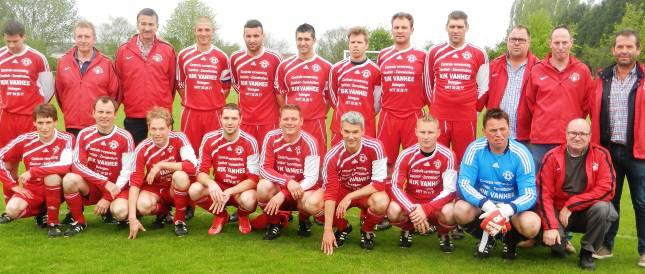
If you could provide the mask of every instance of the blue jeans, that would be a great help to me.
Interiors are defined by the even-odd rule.
[[[529,147],[528,147],[533,157],[535,165],[536,175],[537,176],[541,166],[541,163],[546,153],[552,149],[560,145],[558,144],[530,144]]]
[[[625,177],[627,177],[636,220],[636,225],[638,240],[638,251],[640,255],[645,255],[645,160],[635,159],[633,156],[633,150],[623,145],[618,145],[612,143],[609,148],[616,173],[616,191],[612,202],[617,212],[620,212],[620,201]],[[605,236],[604,245],[611,250],[614,245],[619,226],[619,219],[614,222]]]

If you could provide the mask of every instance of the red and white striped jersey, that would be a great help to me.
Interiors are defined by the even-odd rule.
[[[15,114],[27,115],[31,115],[34,108],[38,105],[49,101],[54,93],[54,81],[46,57],[41,53],[25,45],[23,51],[17,54],[11,53],[7,47],[0,48],[0,110]]]
[[[130,178],[132,162],[134,157],[134,142],[132,137],[129,132],[114,125],[112,132],[106,135],[101,134],[94,125],[80,131],[78,135],[74,149],[72,171],[82,177],[86,181],[96,185],[102,187],[108,182],[114,183],[121,189],[126,186]]]
[[[294,104],[300,106],[303,113],[304,120],[325,119],[327,112],[327,100],[329,100],[328,82],[331,65],[328,61],[316,55],[307,60],[302,60],[296,55],[281,62],[277,70],[276,83],[276,89],[278,89],[279,93],[286,96],[285,101],[288,104]]]
[[[222,108],[226,103],[226,99],[225,95],[231,87],[229,65],[228,58],[224,52],[218,48],[212,45],[210,49],[204,52],[200,52],[195,45],[181,50],[177,59],[177,81],[183,106],[188,108],[200,110],[213,110]]]
[[[335,64],[332,68],[330,74],[329,88],[331,101],[334,106],[334,114],[332,119],[331,128],[332,132],[340,133],[340,119],[343,114],[350,111],[355,111],[361,113],[365,120],[365,127],[367,135],[375,138],[375,118],[380,106],[381,84],[381,76],[377,65],[368,59],[364,63],[358,64],[353,63],[348,58]]]
[[[153,142],[151,138],[147,138],[138,145],[135,150],[135,158],[131,168],[133,171],[130,177],[130,185],[141,188],[142,185],[147,184],[146,179],[147,172],[157,163],[162,162],[182,162],[182,170],[189,175],[196,175],[197,164],[197,159],[190,143],[184,133],[180,132],[170,132],[167,144],[163,147],[159,147]],[[170,187],[172,179],[172,172],[168,170],[161,170],[152,184],[162,187]]]
[[[477,120],[477,99],[488,90],[489,70],[489,61],[485,50],[468,43],[460,48],[454,48],[445,42],[429,48],[426,64],[426,76],[428,91],[430,95],[430,112],[436,119],[454,121]]]
[[[260,125],[273,124],[278,121],[279,111],[276,98],[277,92],[275,85],[276,71],[282,59],[279,53],[269,49],[263,49],[259,55],[255,56],[250,56],[246,50],[241,50],[232,54],[230,60],[232,86],[239,93],[239,105],[243,118],[242,123],[246,125]]]
[[[349,153],[346,149],[343,141],[335,146],[326,154],[323,165],[322,172],[323,186],[325,190],[324,196],[325,200],[338,200],[343,197],[338,197],[341,188],[349,192],[355,191],[367,185],[372,184],[377,190],[382,191],[384,188],[384,181],[387,176],[387,157],[379,140],[364,136],[361,140],[361,145],[357,152]]]
[[[456,190],[457,172],[455,166],[455,154],[449,148],[437,143],[435,149],[430,156],[425,156],[421,151],[418,143],[402,151],[399,155],[396,162],[392,176],[390,196],[394,200],[407,212],[413,211],[414,207],[410,197],[417,201],[429,201],[422,205],[424,209],[431,208],[440,210],[445,204],[453,200],[456,195]]]
[[[237,137],[231,141],[227,141],[223,136],[223,130],[221,129],[207,133],[204,137],[199,150],[199,171],[210,175],[211,167],[213,170],[214,179],[219,185],[234,186],[243,181],[249,179],[257,183],[259,171],[259,153],[257,141],[249,134],[240,130]]]
[[[74,141],[74,136],[68,133],[56,130],[53,139],[46,143],[39,140],[39,136],[37,132],[26,133],[19,136],[0,150],[0,180],[4,185],[8,184],[12,187],[18,185],[5,166],[4,162],[18,162],[22,160],[26,170],[30,172],[32,177],[27,183],[36,184],[41,184],[47,175],[56,174],[63,175],[67,173],[72,162],[72,153]]]
[[[407,49],[399,51],[392,46],[382,50],[379,54],[377,62],[381,72],[381,81],[383,92],[381,99],[381,107],[396,117],[406,117],[412,114],[420,112],[426,104],[427,98],[424,78],[424,71],[426,55],[425,52],[411,47]]]
[[[283,138],[282,129],[276,129],[267,133],[262,146],[262,152],[260,158],[260,175],[264,178],[285,188],[289,180],[293,180],[299,182],[303,190],[307,190],[315,185],[319,181],[320,161],[320,157],[317,151],[318,145],[316,139],[304,131],[300,131],[300,136],[294,141],[290,143],[286,142]]]

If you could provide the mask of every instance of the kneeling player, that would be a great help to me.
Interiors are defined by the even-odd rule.
[[[316,215],[320,213],[319,206],[311,203],[310,198],[313,193],[319,186],[320,157],[317,150],[318,145],[315,139],[309,134],[301,129],[303,124],[302,110],[296,105],[286,105],[281,108],[279,124],[280,128],[269,132],[263,142],[261,158],[260,175],[264,178],[259,181],[257,188],[257,200],[267,216],[269,224],[264,239],[273,240],[279,236],[282,225],[282,220],[279,213],[280,210],[292,211],[299,210],[299,226],[298,235],[305,237],[311,236],[310,224],[307,219],[311,215]]]
[[[514,140],[509,138],[508,121],[508,115],[500,109],[490,109],[483,118],[483,129],[485,138],[481,138],[470,144],[465,153],[460,169],[458,184],[459,191],[463,199],[455,202],[454,213],[455,221],[476,237],[482,238],[475,254],[479,258],[487,258],[495,245],[495,237],[499,232],[503,232],[503,257],[507,259],[515,259],[517,243],[523,239],[533,239],[539,231],[541,220],[537,214],[529,210],[535,203],[537,199],[534,162],[526,147]]]
[[[59,223],[58,217],[62,194],[61,190],[62,174],[67,174],[72,161],[73,135],[56,130],[57,116],[56,110],[52,105],[46,104],[37,105],[32,113],[33,123],[37,131],[20,135],[0,150],[0,180],[5,188],[12,190],[13,194],[8,200],[4,212],[0,217],[0,224],[8,223],[15,219],[39,215],[44,204],[46,205],[48,221],[48,237],[57,237],[63,235]],[[21,159],[24,163],[26,171],[19,176],[17,183],[4,166],[5,161],[18,163]]]
[[[187,191],[191,180],[189,176],[193,176],[196,172],[197,159],[190,143],[183,133],[171,131],[173,120],[170,112],[166,108],[156,107],[147,113],[148,132],[150,136],[139,144],[135,150],[135,155],[133,172],[130,178],[128,217],[130,230],[129,238],[135,239],[139,230],[146,231],[137,217],[137,212],[141,215],[157,215],[156,223],[160,223],[168,215],[169,207],[174,205],[175,213],[173,222],[175,226],[175,234],[180,237],[186,235],[188,231],[185,221],[187,207],[189,200]]]
[[[341,133],[343,141],[336,145],[326,154],[322,170],[323,188],[315,192],[312,201],[318,201],[324,199],[324,211],[325,219],[322,249],[326,254],[332,255],[334,246],[342,246],[352,229],[345,217],[348,209],[352,207],[359,207],[366,215],[361,227],[361,248],[373,250],[375,236],[373,232],[374,226],[382,220],[385,215],[389,201],[388,197],[384,190],[384,181],[387,176],[387,160],[380,141],[364,135],[365,131],[364,118],[357,112],[351,111],[342,115],[340,121]],[[336,232],[332,232],[332,224],[337,228]]]
[[[242,119],[239,107],[235,104],[228,104],[223,107],[220,120],[223,129],[210,132],[205,135],[199,150],[200,161],[199,172],[197,179],[198,183],[192,185],[189,190],[190,198],[204,209],[215,214],[211,227],[208,231],[209,236],[220,233],[224,224],[228,221],[229,217],[226,209],[227,205],[236,206],[239,219],[239,231],[243,234],[247,234],[252,231],[248,215],[254,212],[256,207],[256,186],[258,179],[258,146],[256,141],[251,135],[239,129]],[[213,180],[209,176],[211,168],[213,169]]]
[[[454,227],[453,209],[456,190],[457,171],[455,169],[455,154],[448,148],[436,142],[440,134],[438,121],[429,114],[417,120],[415,132],[418,140],[418,144],[411,146],[400,153],[395,165],[389,194],[393,201],[388,208],[388,217],[391,223],[401,228],[401,233],[399,245],[406,248],[412,246],[412,233],[414,229],[425,234],[431,226],[436,226],[440,242],[440,250],[448,253],[453,251],[454,247],[449,233]]]
[[[109,211],[117,221],[123,222],[127,220],[128,208],[128,191],[126,186],[130,178],[134,144],[132,136],[125,130],[120,128],[115,125],[117,102],[108,97],[100,97],[95,102],[93,113],[96,124],[80,131],[74,149],[72,171],[63,177],[63,186],[64,196],[72,215],[74,221],[65,232],[65,236],[72,236],[85,230],[87,226],[83,211],[83,205],[95,205],[94,213],[98,215],[106,215]]]

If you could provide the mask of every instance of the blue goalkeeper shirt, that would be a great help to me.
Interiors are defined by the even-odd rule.
[[[503,154],[496,154],[490,151],[486,138],[480,138],[470,144],[465,153],[460,167],[458,183],[458,188],[461,198],[480,209],[488,200],[496,204],[501,203],[510,205],[516,214],[528,210],[534,205],[537,199],[535,168],[532,156],[525,146],[510,138],[509,144]]]

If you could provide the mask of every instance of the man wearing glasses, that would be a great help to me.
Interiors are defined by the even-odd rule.
[[[591,254],[602,246],[604,237],[612,222],[616,220],[618,216],[611,202],[614,195],[615,185],[615,175],[609,152],[598,144],[590,144],[591,130],[589,123],[585,119],[578,118],[570,121],[566,129],[566,143],[553,149],[546,154],[538,178],[538,185],[541,194],[538,201],[538,212],[542,220],[542,239],[545,246],[550,246],[552,255],[556,257],[562,257],[566,256],[565,248],[567,240],[564,231],[580,232],[585,234],[581,239],[581,247],[579,265],[582,269],[595,269],[595,264]]]

